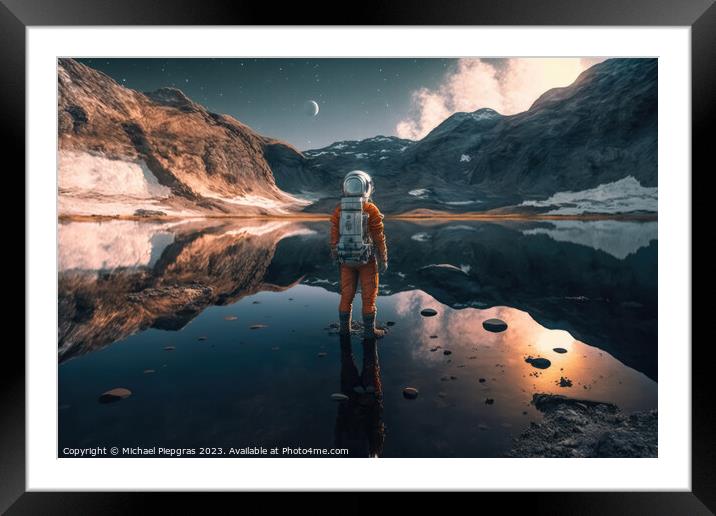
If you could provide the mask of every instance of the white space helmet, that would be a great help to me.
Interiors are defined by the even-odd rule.
[[[345,177],[343,183],[343,196],[350,197],[360,197],[369,198],[373,192],[373,182],[371,176],[363,171],[355,170],[348,173]]]

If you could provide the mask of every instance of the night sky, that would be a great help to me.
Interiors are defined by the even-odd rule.
[[[422,88],[435,88],[456,63],[456,59],[243,59],[221,58],[157,59],[151,58],[105,59],[93,58],[80,61],[107,74],[124,86],[141,91],[149,91],[166,86],[178,87],[193,100],[207,107],[210,111],[232,115],[261,134],[287,141],[302,150],[322,147],[339,140],[367,138],[381,134],[394,136],[396,124],[410,111],[412,92]],[[314,99],[320,107],[318,115],[313,117],[305,113],[305,102]]]

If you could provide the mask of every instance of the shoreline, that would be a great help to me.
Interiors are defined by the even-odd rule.
[[[590,221],[609,220],[646,222],[658,220],[658,214],[654,213],[628,214],[586,214],[564,215],[555,214],[485,213],[473,213],[449,214],[407,214],[385,215],[385,220],[424,221],[458,220],[495,221],[544,221],[561,220]],[[279,221],[327,221],[331,218],[329,214],[261,215],[239,215],[235,214],[219,215],[215,214],[182,216],[176,215],[148,216],[126,215],[83,215],[63,214],[58,216],[58,222],[100,222],[117,220],[128,221],[161,222],[184,220],[233,220],[256,220]]]

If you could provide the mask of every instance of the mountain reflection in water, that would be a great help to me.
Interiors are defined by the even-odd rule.
[[[495,456],[504,453],[512,437],[542,416],[529,403],[534,392],[549,392],[616,403],[626,411],[656,408],[657,348],[657,256],[656,223],[550,222],[497,223],[462,221],[422,223],[387,221],[386,230],[391,257],[390,270],[381,277],[378,320],[394,322],[387,337],[372,345],[355,337],[342,343],[329,324],[337,319],[338,274],[327,253],[327,222],[213,220],[156,223],[125,221],[59,224],[59,313],[60,445],[81,446],[111,442],[121,445],[212,446],[345,446],[357,455],[414,456]],[[129,388],[133,396],[108,406],[97,403],[98,395],[114,387]],[[508,322],[508,331],[496,334],[485,331],[481,322],[493,316]],[[528,356],[549,358],[552,366],[540,371],[524,361]],[[402,388],[413,385],[421,392],[416,400],[403,400]],[[419,313],[425,307],[435,308],[439,315],[425,319]],[[348,394],[347,402],[331,402],[331,393]],[[560,387],[561,378],[571,381],[572,387]]]

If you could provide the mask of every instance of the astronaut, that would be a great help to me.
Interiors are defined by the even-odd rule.
[[[344,335],[350,334],[352,306],[359,281],[361,286],[362,309],[364,328],[364,338],[379,338],[384,336],[384,330],[375,327],[379,275],[377,271],[386,272],[388,263],[387,249],[383,228],[383,216],[370,198],[373,192],[373,182],[371,176],[362,171],[357,170],[348,173],[343,180],[343,197],[331,216],[330,244],[332,257],[340,263],[340,287],[341,295],[339,307],[340,333]]]

